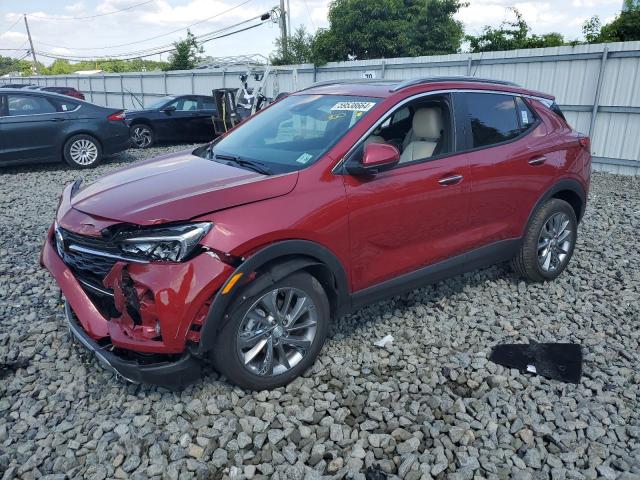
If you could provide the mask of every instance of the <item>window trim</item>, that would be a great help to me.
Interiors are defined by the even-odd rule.
[[[32,116],[58,115],[72,113],[77,111],[83,106],[79,103],[76,103],[76,107],[72,110],[60,111],[43,113],[20,115],[10,115],[8,107],[8,97],[13,93],[7,93],[2,95],[5,99],[5,107],[4,111],[0,111],[0,118],[15,118]],[[51,98],[47,95],[41,95],[25,94],[28,96],[39,97],[43,98],[51,103]],[[25,95],[21,93],[17,95]]]
[[[346,170],[345,166],[353,154],[357,151],[367,138],[389,118],[413,101],[430,96],[448,96],[448,101],[450,109],[450,118],[452,129],[452,140],[454,151],[398,164],[387,171],[392,172],[396,170],[421,163],[425,163],[457,155],[464,152],[457,150],[459,143],[459,128],[455,106],[455,99],[453,94],[454,90],[439,90],[420,93],[407,98],[387,110],[381,117],[349,150],[332,169],[332,173],[340,175],[350,175]]]
[[[467,88],[460,88],[458,89],[444,89],[418,93],[406,98],[387,109],[384,113],[351,147],[334,166],[331,170],[332,173],[338,175],[349,175],[344,166],[347,160],[367,137],[373,133],[386,119],[390,113],[412,101],[422,97],[440,94],[452,94],[453,104],[456,104],[456,93],[489,93],[513,96],[519,96],[523,98],[536,100],[543,103],[552,101],[546,98],[527,94],[503,91]],[[473,149],[464,149],[435,157],[428,157],[428,161],[455,155],[464,154],[511,143],[520,139],[527,135],[542,122],[536,113],[537,122],[531,124],[529,128],[518,136],[499,144],[494,144]],[[457,120],[460,112],[452,112],[454,115],[454,127],[456,130],[455,134],[459,133],[459,128],[465,130],[465,138],[471,132],[467,132],[467,127],[458,125]],[[404,166],[413,165],[417,162],[425,162],[426,159],[406,163],[389,171],[393,171]]]
[[[528,135],[535,128],[542,123],[538,115],[533,112],[536,121],[530,124],[528,128],[522,131],[514,137],[498,143],[494,143],[477,147],[471,147],[469,146],[473,145],[473,139],[470,120],[469,121],[467,106],[466,102],[462,101],[459,103],[462,105],[464,110],[460,112],[464,118],[463,122],[465,131],[465,147],[469,147],[463,150],[459,153],[474,153],[478,151],[505,145],[512,143],[521,139]],[[511,96],[514,103],[515,110],[517,113],[517,105],[515,101],[515,97],[528,98],[536,98],[510,92],[502,92],[470,90],[458,91],[458,93],[480,93],[501,94]],[[519,127],[520,126],[520,122],[516,113],[516,121]],[[525,104],[531,111],[533,109],[525,102]]]

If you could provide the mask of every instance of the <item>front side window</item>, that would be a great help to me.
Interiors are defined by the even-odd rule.
[[[177,111],[194,111],[198,110],[198,102],[196,98],[180,98],[166,106],[174,106]]]
[[[516,111],[514,97],[510,95],[485,93],[462,93],[465,102],[470,123],[473,143],[472,148],[482,147],[504,142],[516,137],[521,133]]]
[[[19,116],[52,113],[56,112],[55,106],[50,102],[46,98],[34,95],[29,95],[11,94],[7,96],[8,116]]]
[[[298,170],[310,165],[317,160],[373,109],[380,99],[372,97],[303,94],[289,96],[274,104],[213,144],[214,155],[229,155],[243,159],[256,161],[264,163],[275,173]]]
[[[373,143],[383,143],[395,146],[400,151],[400,164],[426,160],[454,152],[454,137],[449,95],[430,95],[415,100],[388,116],[386,120],[365,139],[363,146]],[[359,151],[356,156],[362,155]]]

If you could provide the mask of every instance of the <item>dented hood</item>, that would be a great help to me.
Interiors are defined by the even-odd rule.
[[[287,194],[294,188],[298,176],[297,172],[274,176],[270,176],[200,158],[189,151],[161,156],[114,172],[85,187],[72,197],[70,203],[73,208],[90,215],[127,223],[143,225],[186,220],[211,212]]]

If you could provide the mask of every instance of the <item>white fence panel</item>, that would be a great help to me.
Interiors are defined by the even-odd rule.
[[[266,95],[271,96],[308,87],[316,82],[371,77],[398,81],[417,77],[465,75],[511,81],[528,88],[553,94],[573,128],[591,135],[595,169],[628,174],[640,174],[640,48],[640,41],[619,43],[557,47],[474,54],[461,54],[408,58],[381,59],[331,63],[317,68],[310,64],[273,67],[266,81]],[[83,92],[88,101],[117,108],[140,108],[139,102],[146,106],[165,94],[210,94],[215,88],[240,86],[239,75],[246,70],[234,67],[230,70],[217,69],[167,72],[147,72],[82,76],[78,75],[26,77],[10,77],[2,79],[2,83],[34,83],[40,85],[71,86]],[[592,112],[597,114],[592,120]]]

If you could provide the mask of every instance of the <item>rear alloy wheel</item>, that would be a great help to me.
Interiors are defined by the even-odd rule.
[[[84,134],[72,136],[65,144],[64,151],[64,160],[70,165],[75,168],[91,168],[99,164],[102,159],[102,150],[98,141],[92,136]]]
[[[512,261],[513,268],[519,275],[529,280],[538,282],[555,279],[566,268],[574,250],[577,237],[577,222],[575,213],[571,205],[561,199],[551,199],[544,204],[535,212],[527,229],[520,252]]]
[[[131,135],[130,135],[132,143],[138,148],[142,149],[147,148],[153,145],[154,141],[154,137],[153,130],[149,126],[141,124],[131,126]]]
[[[242,387],[255,390],[269,389],[285,385],[303,373],[315,360],[327,335],[330,311],[326,295],[319,282],[307,272],[298,272],[270,286],[261,292],[237,305],[230,319],[218,336],[213,353],[215,367],[232,382]]]

